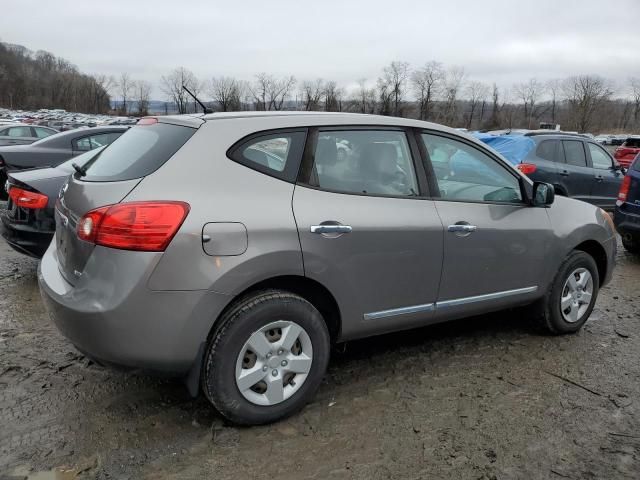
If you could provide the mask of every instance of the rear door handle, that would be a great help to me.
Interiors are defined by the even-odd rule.
[[[352,227],[348,225],[334,225],[328,224],[330,225],[311,225],[310,228],[311,233],[320,234],[337,234],[352,233]]]
[[[561,170],[560,173],[560,175],[567,176],[571,175],[570,174],[568,170]]]
[[[598,182],[602,182],[604,179],[605,178],[601,175],[596,175],[595,177]]]
[[[452,232],[471,233],[477,230],[477,226],[473,225],[463,224],[455,224],[453,225],[449,225],[447,229],[449,231],[447,232]]]

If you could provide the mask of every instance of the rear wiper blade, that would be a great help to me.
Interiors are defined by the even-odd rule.
[[[81,178],[82,177],[86,176],[87,172],[86,173],[86,169],[83,165],[82,167],[76,164],[77,163],[72,163],[71,165],[78,174]]]

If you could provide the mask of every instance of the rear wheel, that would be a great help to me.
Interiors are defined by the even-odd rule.
[[[321,315],[314,306],[301,297],[291,293],[271,290],[258,293],[241,301],[224,316],[212,336],[205,356],[202,383],[206,395],[215,407],[227,418],[235,423],[250,425],[269,423],[290,415],[301,409],[314,395],[324,376],[329,359],[330,341],[326,325]]]
[[[597,267],[592,257],[583,251],[574,251],[567,258],[561,266],[554,280],[550,289],[538,305],[538,314],[546,330],[553,334],[561,334],[574,333],[580,330],[589,317],[594,307],[599,289],[599,280]]]
[[[626,234],[622,234],[622,242],[623,246],[629,253],[636,254],[640,254],[640,235],[633,235],[629,233],[624,233]]]

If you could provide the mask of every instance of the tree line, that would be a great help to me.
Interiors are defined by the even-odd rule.
[[[263,110],[294,110],[352,112],[400,116],[425,120],[468,129],[537,128],[541,122],[560,124],[563,129],[584,132],[623,131],[640,132],[640,78],[628,78],[619,83],[597,75],[580,75],[545,81],[534,78],[506,87],[480,81],[467,74],[463,67],[448,66],[433,60],[415,68],[403,61],[393,61],[382,69],[379,76],[373,79],[361,78],[348,89],[334,81],[320,78],[299,81],[293,76],[277,76],[262,72],[249,81],[224,75],[202,80],[186,67],[179,67],[161,77],[157,86],[165,98],[164,113],[190,113],[200,108],[182,87],[184,85],[214,111]],[[18,109],[56,108],[89,113],[108,113],[111,109],[111,98],[117,99],[114,113],[132,115],[148,115],[154,85],[145,80],[136,80],[128,73],[123,73],[117,78],[105,75],[87,75],[65,60],[43,51],[33,53],[22,47],[0,43],[0,106]]]
[[[213,111],[263,110],[295,110],[367,113],[415,118],[470,129],[485,129],[538,128],[541,122],[561,125],[562,129],[584,132],[623,131],[640,131],[640,78],[628,78],[621,84],[597,75],[579,75],[545,81],[534,78],[506,87],[482,82],[468,75],[462,67],[445,65],[432,60],[414,69],[408,62],[394,61],[383,68],[377,79],[358,79],[356,86],[348,90],[333,81],[320,78],[300,81],[293,76],[280,77],[260,72],[250,81],[227,76],[217,76],[206,80],[198,79],[193,72],[181,66],[161,78],[159,86],[166,98],[165,110],[186,113],[197,111],[199,107],[181,86],[186,86]],[[120,84],[119,98],[125,99],[128,91]]]
[[[0,107],[15,109],[31,110],[43,108],[55,109],[59,108],[74,112],[101,113],[110,109],[110,98],[109,91],[114,81],[106,75],[87,75],[80,72],[75,65],[46,51],[31,52],[23,46],[0,43]]]

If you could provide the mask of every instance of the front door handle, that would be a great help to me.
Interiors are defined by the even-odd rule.
[[[455,224],[453,225],[449,225],[447,229],[449,233],[450,232],[456,233],[469,234],[477,230],[477,226],[473,225],[465,224]]]
[[[352,227],[348,225],[342,225],[328,224],[324,225],[312,225],[310,228],[311,233],[320,234],[343,234],[352,232]]]
[[[605,178],[601,175],[596,175],[595,178],[598,182],[602,182],[604,179]]]
[[[569,176],[570,174],[571,173],[567,170],[561,170],[560,173],[560,175],[565,176]]]

